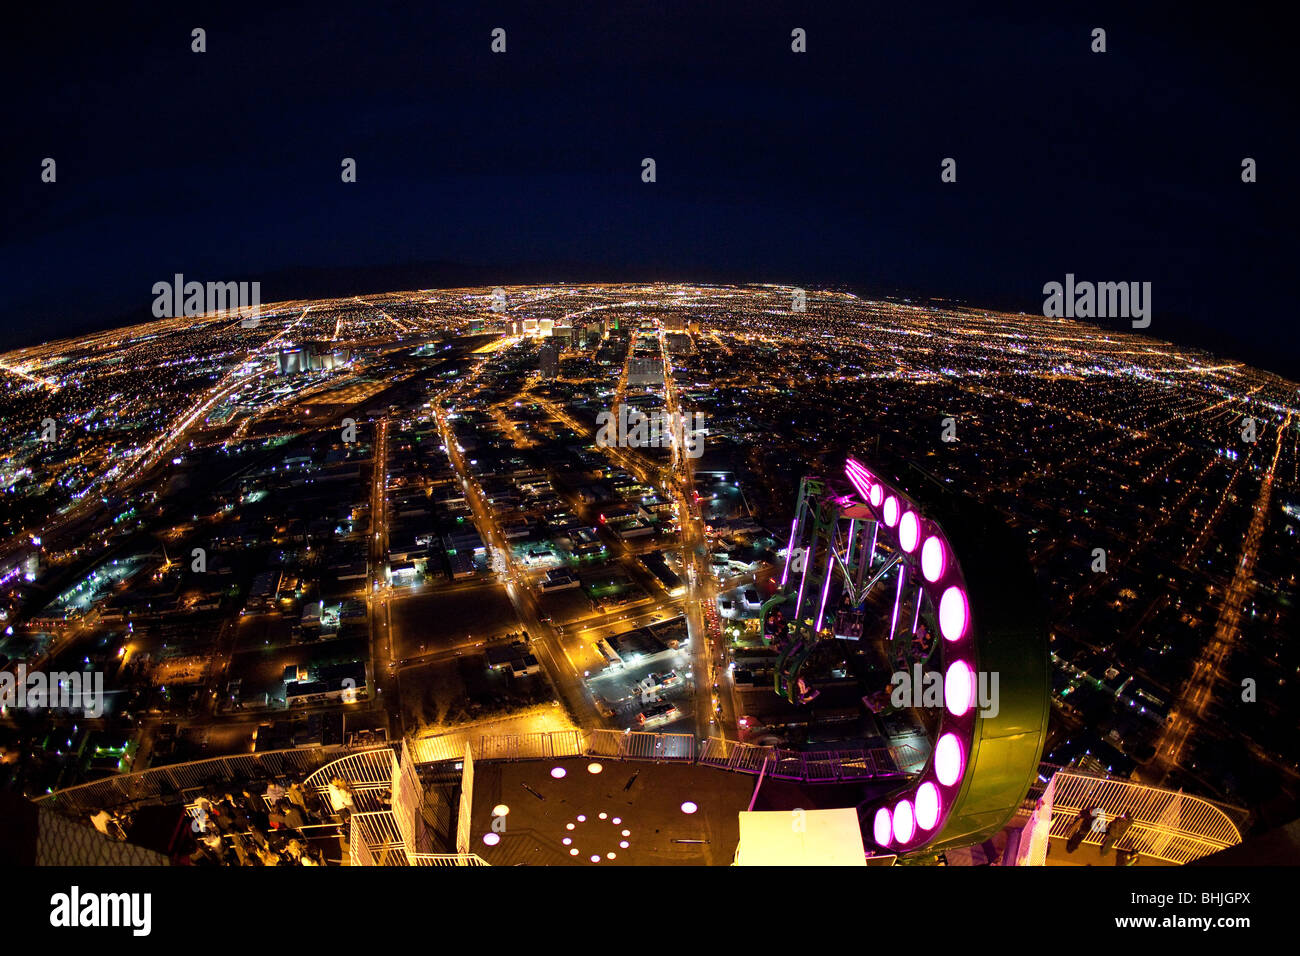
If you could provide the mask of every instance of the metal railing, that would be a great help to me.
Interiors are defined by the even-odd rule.
[[[394,816],[390,811],[370,811],[372,812],[353,813],[351,819],[350,835],[361,840],[368,845],[371,850],[395,849],[404,850],[403,838]]]
[[[506,761],[580,756],[584,753],[582,732],[578,730],[502,735],[483,735],[474,737],[453,733],[432,737],[410,739],[413,760],[417,765],[462,760],[466,745],[470,745],[479,760],[502,760]]]
[[[349,862],[351,866],[374,866],[378,865],[368,843],[360,832],[361,825],[358,819],[359,815],[354,815],[351,824],[348,844],[349,854]]]
[[[474,750],[476,762],[502,762],[587,756],[605,759],[695,763],[731,771],[758,774],[767,761],[769,774],[777,778],[811,783],[856,781],[905,775],[900,768],[916,761],[917,751],[909,745],[862,750],[798,751],[711,738],[705,741],[697,757],[695,739],[692,735],[634,731],[596,730],[585,732],[573,730],[516,735],[482,736]],[[323,791],[335,775],[349,782],[358,793],[387,786],[392,769],[379,754],[392,754],[386,750],[351,755],[322,768],[303,783]],[[452,735],[409,741],[413,761],[420,766],[463,761],[465,736]]]
[[[1238,826],[1223,809],[1202,798],[1184,793],[1072,770],[1057,770],[1051,836],[1068,838],[1077,825],[1078,814],[1085,808],[1099,807],[1108,822],[1126,811],[1133,822],[1119,842],[1122,847],[1135,849],[1143,855],[1181,864],[1240,843],[1243,837]],[[1082,843],[1100,845],[1106,835],[1103,828],[1086,833]]]
[[[421,853],[410,856],[410,866],[490,866],[487,862],[476,854],[469,853],[463,854],[442,854]]]
[[[1082,770],[1045,762],[1040,764],[1037,778],[1031,785],[1023,805],[1027,810],[1032,808],[1054,774],[1065,771],[1076,777],[1086,777],[1101,780],[1118,780],[1125,783],[1135,783],[1123,778],[1115,778],[1108,774]],[[1214,799],[1203,797],[1195,797],[1200,801],[1221,811],[1237,829],[1239,833],[1246,831],[1254,821],[1251,811],[1245,808]]]
[[[410,866],[410,853],[405,844],[396,819],[391,810],[357,813],[352,814],[348,841],[349,863],[354,866]]]
[[[435,853],[413,852],[408,849],[396,819],[390,810],[352,814],[348,849],[350,864],[354,866],[489,866],[482,858],[473,853]]]
[[[302,785],[324,795],[328,791],[331,780],[338,778],[350,784],[355,795],[377,793],[391,787],[395,755],[391,746],[349,754],[333,761],[316,770],[303,780]]]
[[[480,737],[478,745],[474,749],[479,761],[503,760],[507,761],[579,756],[583,753],[581,732],[576,730],[554,732]]]
[[[704,744],[699,760],[701,764],[736,772],[759,774],[767,764],[767,773],[776,778],[810,783],[859,781],[905,775],[901,768],[917,758],[916,750],[909,745],[892,748],[873,748],[866,750],[798,751],[762,746],[710,737]]]
[[[72,814],[95,812],[102,809],[114,809],[133,802],[152,802],[211,785],[239,784],[309,773],[348,753],[350,748],[341,747],[292,749],[255,754],[216,757],[123,774],[67,788],[35,798],[35,802]]]
[[[695,738],[688,734],[668,734],[640,731],[593,730],[587,732],[571,730],[523,734],[483,736],[477,738],[472,747],[478,761],[510,761],[596,756],[611,759],[636,759],[658,761],[694,761]],[[471,741],[463,735],[451,734],[411,740],[412,755],[417,764],[443,763],[462,760],[465,745]]]
[[[649,732],[625,732],[609,730],[595,730],[588,733],[585,750],[588,755],[610,759],[688,762],[693,762],[695,738],[687,734],[665,734]]]

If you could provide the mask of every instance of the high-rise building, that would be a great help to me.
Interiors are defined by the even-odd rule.
[[[541,346],[539,353],[539,369],[543,378],[550,379],[558,377],[559,367],[560,345],[556,340],[550,339]]]
[[[348,348],[332,348],[331,343],[315,342],[305,342],[298,346],[279,350],[277,358],[277,374],[284,375],[313,371],[330,370],[343,367],[350,361],[351,353]]]

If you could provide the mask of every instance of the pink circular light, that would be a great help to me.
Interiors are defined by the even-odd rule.
[[[568,846],[572,844],[572,838],[566,837],[561,840],[563,845]]]
[[[593,854],[590,858],[591,863],[597,863],[601,862],[601,857],[597,854]]]
[[[619,843],[620,848],[627,849],[630,845],[628,841],[624,840]]]
[[[566,776],[567,772],[565,768],[556,766],[550,772],[551,776],[556,779],[560,779]]]
[[[968,712],[975,703],[976,685],[975,674],[965,661],[957,660],[948,669],[944,678],[944,701],[949,712],[955,717],[961,717]]]
[[[879,508],[883,498],[883,487],[878,483],[871,483],[869,490],[869,501],[872,507]]]
[[[918,826],[923,830],[929,831],[935,826],[938,820],[940,807],[940,799],[938,789],[933,782],[928,781],[918,788],[915,799],[915,815]]]
[[[899,520],[900,506],[898,498],[891,494],[885,501],[884,508],[884,520],[886,525],[891,528],[897,525]]]
[[[681,804],[680,810],[685,814],[694,814],[698,808],[697,804],[692,801],[686,801]]]
[[[902,517],[899,531],[901,548],[909,554],[916,549],[920,538],[920,522],[914,511],[908,511]]]
[[[926,580],[932,583],[938,581],[946,569],[947,559],[942,541],[936,536],[931,536],[925,542],[922,549],[921,560],[922,571]]]
[[[586,815],[581,814],[576,817],[577,822],[586,822]]]
[[[911,840],[915,832],[915,822],[912,804],[907,800],[902,800],[895,808],[893,815],[893,835],[900,844],[905,844]]]
[[[934,755],[934,762],[936,777],[943,786],[952,786],[960,777],[963,767],[963,755],[961,745],[956,735],[950,732],[941,736],[935,748]]]
[[[500,841],[500,836],[495,832],[490,832],[483,835],[482,839],[484,844],[488,846],[496,846]]]
[[[963,637],[966,631],[969,619],[967,598],[962,588],[952,585],[942,595],[939,606],[939,624],[942,635],[947,641],[955,641]]]
[[[881,846],[887,846],[891,843],[892,823],[890,812],[887,808],[881,807],[876,812],[873,824],[873,834],[875,842]]]

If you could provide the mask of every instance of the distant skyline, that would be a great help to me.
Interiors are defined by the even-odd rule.
[[[261,280],[263,300],[387,291],[398,288],[573,281],[768,282],[953,299],[993,309],[1041,311],[1044,284],[1072,272],[1084,280],[1152,283],[1153,322],[1142,334],[1196,346],[1300,378],[1292,331],[1293,193],[1285,163],[1297,150],[1289,112],[1285,36],[1265,17],[1160,4],[1138,11],[1107,3],[1080,10],[960,11],[940,3],[922,11],[764,2],[738,6],[591,2],[544,10],[506,3],[487,10],[293,4],[273,11],[243,3],[191,14],[142,6],[81,11],[56,6],[18,12],[4,69],[13,104],[4,168],[0,324],[9,348],[149,316],[152,284],[178,273],[205,281]],[[1107,53],[1089,52],[1093,27],[1107,30]],[[207,53],[191,53],[190,29],[206,29]],[[1241,182],[1242,158],[1256,159],[1259,182]],[[357,183],[340,182],[343,158],[357,159]],[[939,181],[943,158],[957,160],[957,183]],[[507,52],[490,52],[492,28],[507,30]],[[807,30],[807,53],[791,52],[792,28]],[[57,160],[57,182],[41,183],[42,158]],[[657,182],[641,182],[642,158],[655,158]]]

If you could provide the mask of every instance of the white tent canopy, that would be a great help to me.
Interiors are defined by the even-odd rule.
[[[735,864],[746,866],[865,866],[865,851],[856,811],[853,807],[841,809],[739,812],[740,838],[735,857]]]

